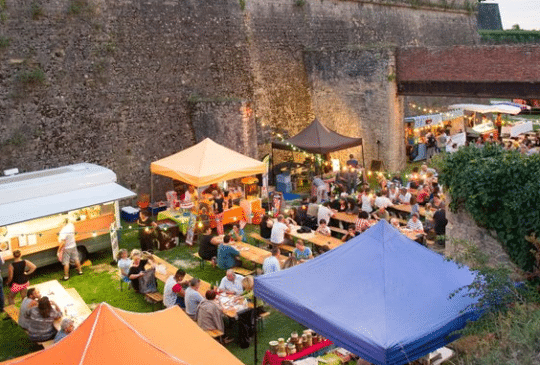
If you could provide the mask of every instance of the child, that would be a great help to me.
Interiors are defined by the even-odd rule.
[[[129,283],[130,281],[128,274],[129,269],[132,263],[132,260],[128,258],[128,251],[125,249],[121,249],[118,253],[117,258],[118,262],[117,264],[119,268],[121,273],[122,279],[124,282]]]
[[[319,226],[316,231],[316,232],[325,236],[331,236],[331,229],[327,226],[327,222],[323,219],[322,218],[319,222]]]

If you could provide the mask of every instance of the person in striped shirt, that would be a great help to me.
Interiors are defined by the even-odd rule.
[[[419,218],[419,214],[418,213],[414,213],[411,218],[408,222],[406,227],[414,232],[420,233],[424,233],[424,231],[422,223]]]

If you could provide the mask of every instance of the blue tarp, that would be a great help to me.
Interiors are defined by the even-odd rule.
[[[254,291],[256,296],[289,317],[321,334],[340,346],[375,364],[405,364],[441,347],[455,339],[451,334],[465,326],[467,320],[477,319],[477,310],[467,308],[476,300],[459,294],[449,300],[449,294],[473,281],[475,273],[466,267],[461,267],[404,236],[385,221],[381,221],[362,234],[343,245],[303,264],[275,273],[256,277]]]

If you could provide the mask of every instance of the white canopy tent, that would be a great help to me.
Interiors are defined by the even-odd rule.
[[[516,115],[521,112],[521,108],[516,106],[501,104],[490,105],[476,104],[454,104],[447,107],[450,109],[459,109],[483,114],[490,113],[498,113]]]

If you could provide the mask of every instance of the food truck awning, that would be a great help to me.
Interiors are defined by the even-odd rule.
[[[493,105],[471,104],[454,104],[447,107],[450,109],[458,109],[485,114],[488,113],[497,113],[510,114],[515,115],[521,113],[521,108],[514,106],[501,104]]]
[[[113,201],[132,197],[136,195],[129,190],[115,183],[110,183],[61,193],[21,200],[4,204],[0,204],[0,226],[2,226],[56,214],[62,213],[81,208]]]

